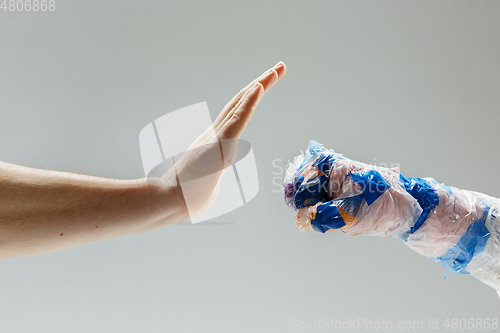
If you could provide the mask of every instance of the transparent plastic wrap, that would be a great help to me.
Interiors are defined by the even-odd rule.
[[[481,193],[459,189],[441,184],[431,178],[405,178],[396,167],[391,169],[357,162],[324,147],[316,141],[310,141],[309,146],[305,153],[296,157],[287,169],[284,184],[285,203],[296,211],[295,222],[300,231],[316,231],[324,233],[339,230],[354,235],[362,234],[378,236],[397,236],[416,252],[439,262],[450,271],[462,274],[469,274],[495,289],[500,294],[500,225],[497,219],[500,209],[500,200]]]

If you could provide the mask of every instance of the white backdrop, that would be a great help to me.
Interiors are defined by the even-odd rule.
[[[472,278],[454,274],[444,281],[445,268],[409,250],[401,240],[334,234],[300,233],[273,180],[280,183],[280,169],[312,139],[364,163],[398,163],[406,176],[430,176],[449,185],[500,196],[498,169],[498,126],[500,118],[500,3],[495,1],[177,1],[58,1],[54,12],[0,12],[0,160],[24,165],[117,178],[143,178],[138,136],[144,126],[167,112],[206,100],[213,118],[231,97],[256,76],[282,59],[288,66],[288,74],[263,100],[243,137],[252,143],[260,178],[260,193],[247,205],[213,221],[233,224],[179,225],[157,231],[105,241],[55,253],[0,261],[0,332],[294,332],[294,323],[327,319],[384,321],[439,321],[439,331],[448,332],[443,325],[447,318],[497,318],[500,302],[493,290]],[[374,332],[360,327],[355,332]]]

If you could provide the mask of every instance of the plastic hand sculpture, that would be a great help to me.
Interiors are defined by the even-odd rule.
[[[416,252],[439,262],[450,271],[462,274],[470,274],[499,291],[500,287],[500,225],[497,219],[500,205],[500,200],[477,192],[462,190],[444,185],[431,178],[406,178],[397,170],[374,166],[351,160],[331,150],[327,150],[319,143],[311,141],[305,154],[297,156],[287,170],[284,187],[285,202],[296,211],[295,221],[300,231],[316,231],[324,233],[337,230],[354,235],[362,234],[380,236],[397,236]]]

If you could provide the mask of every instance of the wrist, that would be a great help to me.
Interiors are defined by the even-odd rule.
[[[134,180],[137,193],[142,199],[138,200],[142,203],[140,210],[144,210],[143,214],[150,215],[147,220],[146,231],[155,229],[183,222],[189,219],[189,215],[182,195],[182,191],[176,181],[164,186],[158,186],[149,183],[146,178]]]

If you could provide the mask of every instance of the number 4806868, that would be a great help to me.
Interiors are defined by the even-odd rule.
[[[4,0],[0,6],[0,9],[3,9],[5,11],[55,11],[55,0]]]

